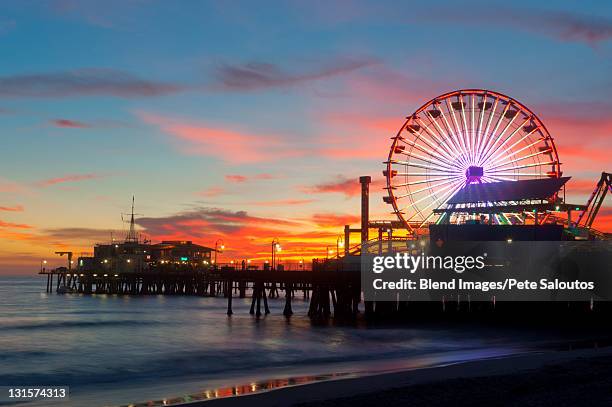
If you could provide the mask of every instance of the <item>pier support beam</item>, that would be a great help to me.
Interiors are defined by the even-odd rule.
[[[227,315],[230,316],[233,314],[232,305],[232,295],[233,281],[228,279],[227,284],[227,290],[228,294],[227,297],[228,301],[227,306]]]
[[[285,287],[285,305],[283,313],[286,317],[291,317],[289,316],[293,315],[291,303],[291,299],[293,295],[293,288],[292,284],[287,283]]]

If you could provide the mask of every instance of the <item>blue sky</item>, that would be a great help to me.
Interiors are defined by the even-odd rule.
[[[0,133],[2,140],[0,167],[0,207],[19,209],[0,211],[0,270],[30,267],[54,247],[84,249],[112,229],[121,229],[118,213],[127,210],[132,193],[137,196],[138,210],[158,223],[140,226],[153,237],[191,237],[208,245],[218,234],[241,241],[233,246],[257,254],[258,241],[264,241],[276,232],[273,219],[285,220],[288,245],[313,256],[357,214],[358,198],[346,181],[368,173],[379,179],[390,141],[405,116],[436,95],[459,88],[488,88],[510,95],[536,111],[558,144],[566,175],[574,175],[576,201],[583,202],[597,176],[609,164],[612,52],[612,4],[605,2],[385,2],[227,2],[105,1],[8,1],[0,3]],[[169,231],[160,225],[178,215],[196,215],[209,234],[186,228]],[[244,228],[227,236],[227,217],[219,216],[215,209],[226,211],[233,222],[244,222]],[[377,217],[393,217],[376,192],[372,207]],[[246,210],[248,218],[235,215]]]

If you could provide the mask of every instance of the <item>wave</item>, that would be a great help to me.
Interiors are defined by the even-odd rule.
[[[38,323],[2,326],[2,333],[10,330],[14,331],[25,330],[40,330],[49,329],[70,328],[93,327],[114,327],[137,326],[156,325],[161,324],[161,322],[155,321],[129,320],[115,320],[111,321],[53,321]]]
[[[9,385],[16,385],[24,382],[33,383],[44,383],[48,385],[68,385],[72,386],[87,385],[110,385],[128,382],[132,384],[139,382],[157,382],[167,379],[179,379],[213,377],[220,377],[239,372],[252,372],[262,369],[293,367],[299,363],[300,367],[332,365],[347,362],[365,362],[415,357],[438,352],[453,351],[449,349],[441,349],[433,347],[428,349],[414,349],[410,351],[370,353],[360,352],[327,355],[309,356],[309,352],[295,352],[295,350],[267,353],[263,350],[226,350],[221,352],[217,350],[197,352],[183,352],[172,354],[166,354],[162,357],[137,360],[135,357],[129,364],[114,366],[106,364],[98,370],[68,369],[52,369],[47,373],[33,372],[20,374],[12,373],[0,377],[0,381]],[[465,352],[470,348],[464,348]]]

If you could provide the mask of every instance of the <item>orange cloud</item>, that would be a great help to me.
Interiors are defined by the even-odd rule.
[[[0,220],[0,228],[13,228],[24,229],[28,229],[32,228],[32,226],[24,224],[19,224],[7,222]]]
[[[341,227],[345,225],[350,224],[358,223],[360,220],[360,215],[355,215],[347,214],[341,215],[329,213],[323,214],[315,214],[312,216],[312,220],[317,226],[326,228],[333,227]]]
[[[163,132],[171,137],[181,151],[187,154],[197,154],[217,157],[227,162],[235,164],[240,163],[249,163],[265,161],[281,158],[294,157],[303,154],[281,136],[269,134],[259,134],[215,127],[205,123],[196,123],[149,113],[139,112],[138,115],[143,122],[150,125],[156,126]]]
[[[264,201],[258,202],[254,202],[253,205],[264,206],[285,206],[302,205],[314,202],[317,200],[311,199],[279,199],[281,200]]]
[[[23,185],[19,183],[0,177],[0,192],[13,193],[18,193],[26,191],[27,188]]]
[[[13,206],[0,206],[0,211],[17,212],[22,212],[24,211],[24,207],[21,205],[17,205]]]

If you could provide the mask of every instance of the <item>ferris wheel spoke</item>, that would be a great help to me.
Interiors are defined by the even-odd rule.
[[[456,179],[452,184],[442,188],[438,189],[435,191],[430,187],[428,189],[433,191],[431,193],[421,198],[416,201],[412,201],[410,204],[403,208],[406,209],[412,207],[418,203],[419,203],[426,199],[431,198],[435,198],[435,193],[440,193],[454,187],[457,183],[461,183],[464,181],[460,179]],[[406,196],[410,196],[414,194],[409,194]]]
[[[481,164],[483,155],[494,145],[498,137],[496,134],[510,106],[510,103],[507,103],[497,120],[494,128],[488,137],[487,144],[481,153],[478,159],[479,164]]]
[[[468,155],[469,156],[471,162],[473,160],[472,153],[471,141],[470,136],[470,132],[468,128],[466,119],[465,110],[465,103],[461,94],[459,97],[461,109],[461,115],[463,123],[464,129],[463,134],[465,135],[466,139],[466,143]]]
[[[467,145],[462,131],[461,130],[459,123],[456,117],[455,111],[450,102],[449,99],[446,99],[447,108],[448,108],[451,114],[452,120],[454,124],[456,131],[456,133],[462,147],[461,151],[466,154],[468,151]]]
[[[489,171],[500,167],[505,165],[512,164],[519,161],[530,158],[535,157],[542,154],[548,154],[550,153],[552,149],[550,148],[548,149],[539,151],[535,153],[529,154],[512,160],[504,163],[501,163],[495,166],[488,169]]]
[[[444,177],[449,176],[449,173],[430,173],[404,172],[399,172],[394,176],[412,176],[416,177],[420,176],[425,177]]]
[[[503,146],[517,133],[532,119],[529,117],[519,126],[500,144],[492,151],[482,160],[482,164],[484,165],[490,157],[492,162],[495,162],[499,157],[493,155]]]
[[[452,177],[452,179],[442,182],[438,182],[441,180],[435,180],[432,182],[437,182],[439,183],[436,184],[432,183],[429,185],[423,188],[414,191],[410,191],[409,193],[401,195],[396,196],[396,199],[401,199],[410,196],[415,195],[424,191],[439,187],[440,186],[448,184],[452,182],[456,182],[456,180],[460,177]]]
[[[444,169],[452,171],[457,171],[457,168],[453,167],[451,167],[438,161],[434,161],[427,159],[427,158],[417,154],[413,153],[402,152],[401,154],[406,156],[409,157],[415,157],[430,164],[436,165],[443,168]]]
[[[443,142],[447,146],[446,150],[450,152],[452,149],[451,155],[457,157],[461,155],[459,151],[455,149],[454,144],[448,143],[447,145],[446,141],[451,140],[451,136],[445,132],[439,124],[437,120],[435,120],[429,112],[425,112],[430,122],[433,123],[441,137]]]
[[[486,151],[483,155],[484,158],[482,158],[481,165],[494,153],[511,138],[514,133],[512,133],[500,143],[496,144],[504,137],[504,135],[513,123],[520,113],[521,112],[517,111],[511,119],[510,119],[496,139],[491,145],[488,151]],[[521,127],[520,126],[514,131],[518,131]],[[529,120],[529,118],[526,119]]]
[[[426,138],[424,134],[420,133],[421,134],[417,134],[417,138],[415,139],[415,143],[419,140],[421,140],[426,144],[433,150],[437,150],[437,146],[427,138]],[[443,157],[452,161],[452,157],[441,154],[438,155],[441,157]]]
[[[477,158],[479,154],[479,148],[481,141],[481,134],[484,115],[484,113],[486,110],[487,97],[486,92],[482,99],[482,107],[480,110],[478,127],[475,136],[475,151]]]
[[[537,140],[531,143],[530,143],[523,147],[513,152],[510,156],[510,154],[503,160],[507,160],[508,158],[534,146],[543,142],[545,140],[541,138],[538,138]],[[496,162],[504,153],[509,151],[514,147],[527,138],[533,133],[528,133],[516,143],[511,146],[507,149],[498,154],[489,161],[494,162]]]
[[[508,173],[495,173],[495,176],[505,176],[524,177],[526,176],[531,177],[539,177],[543,175],[542,173],[524,173],[518,172],[514,173],[510,172]]]
[[[446,127],[449,134],[452,134],[452,137],[450,139],[457,148],[457,154],[456,158],[462,165],[467,167],[469,165],[466,161],[463,152],[462,154],[463,149],[460,142],[460,137],[456,134],[454,129],[449,122],[444,113],[444,111],[440,105],[441,118],[442,117]]]
[[[470,98],[471,102],[471,136],[473,139],[472,147],[472,151],[475,155],[476,136],[475,130],[475,103],[476,95],[472,94]]]
[[[434,134],[426,124],[419,119],[416,119],[419,124],[425,129],[438,144],[439,145],[443,145],[443,142],[439,140],[436,134]],[[453,159],[453,153],[449,151],[443,151],[446,153],[445,155],[452,163]]]
[[[385,164],[396,164],[403,165],[409,167],[415,167],[424,169],[433,170],[444,173],[448,175],[453,174],[460,174],[460,172],[456,170],[445,170],[438,167],[434,167],[419,163],[393,159],[393,160],[385,162]]]
[[[527,164],[506,168],[501,168],[493,170],[488,170],[488,172],[494,173],[502,171],[515,170],[519,169],[530,168],[540,166],[553,165],[558,163],[554,161],[550,161],[552,162],[541,163],[537,163]]]
[[[499,103],[499,98],[496,98],[488,118],[487,123],[485,130],[482,135],[482,142],[483,144],[479,146],[477,154],[478,154],[478,159],[480,159],[482,149],[485,148],[489,141],[487,137],[493,117],[494,117],[497,107]]]
[[[450,162],[449,162],[439,154],[437,155],[430,150],[420,145],[405,139],[401,139],[399,140],[411,147],[413,147],[424,153],[428,154],[433,160],[438,162],[442,166],[446,165],[448,167],[453,168],[457,166]],[[409,155],[411,153],[403,151],[401,154],[405,155]]]
[[[434,180],[427,180],[429,179],[424,180],[412,181],[409,182],[396,184],[392,185],[394,187],[401,187],[415,185],[439,181],[447,179],[456,178],[456,176],[447,176],[449,177],[438,178]]]
[[[421,211],[431,208],[433,205],[438,204],[437,209],[444,204],[457,192],[463,187],[463,181],[458,181],[457,183],[453,184],[453,188],[448,191],[447,193],[443,194],[443,198],[432,197],[433,201],[420,210],[419,210],[409,218],[406,220],[408,221],[412,220],[416,214],[421,213]],[[403,208],[406,209],[408,208]]]

